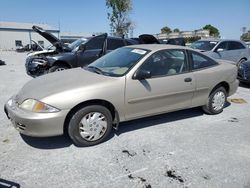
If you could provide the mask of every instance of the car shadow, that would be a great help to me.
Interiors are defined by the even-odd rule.
[[[31,137],[21,134],[20,135],[24,142],[32,147],[39,149],[56,149],[61,148],[68,147],[73,144],[72,143],[72,142],[68,136],[66,135],[50,137],[39,138],[37,137]]]
[[[145,128],[148,127],[153,126],[164,123],[174,122],[179,120],[191,118],[204,115],[204,113],[199,106],[195,108],[177,111],[159,115],[143,118],[126,122],[120,124],[119,129],[115,134],[119,136],[121,134],[127,132]]]

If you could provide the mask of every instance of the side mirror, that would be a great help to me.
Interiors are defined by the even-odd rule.
[[[225,50],[221,48],[220,48],[219,48],[215,51],[217,52],[221,52]]]
[[[81,44],[78,49],[80,51],[85,51],[86,49],[86,45],[85,44]]]
[[[138,69],[140,70],[137,70],[133,77],[133,79],[137,80],[141,80],[149,78],[151,78],[151,72],[149,71]]]

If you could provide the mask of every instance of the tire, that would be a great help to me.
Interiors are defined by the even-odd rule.
[[[75,145],[81,147],[92,146],[100,143],[107,139],[107,138],[110,134],[112,129],[112,116],[110,112],[106,107],[98,105],[90,105],[92,106],[87,106],[82,108],[75,113],[71,118],[69,122],[68,128],[68,132],[69,136]]]
[[[213,115],[218,114],[222,112],[226,102],[227,98],[227,93],[224,87],[218,87],[209,95],[208,99],[207,104],[202,107],[205,113]]]
[[[49,67],[48,73],[54,72],[61,71],[68,69],[68,67],[64,65],[56,65],[52,66],[50,69]]]

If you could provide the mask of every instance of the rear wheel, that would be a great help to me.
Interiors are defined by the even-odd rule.
[[[50,73],[53,72],[62,71],[68,69],[68,67],[64,65],[56,65],[52,66],[51,69],[50,67],[48,72]]]
[[[80,146],[90,146],[98,144],[104,141],[109,135],[112,129],[112,116],[110,112],[106,107],[98,105],[90,105],[92,106],[87,106],[77,111],[72,117],[69,123],[68,129],[68,133],[75,145]]]
[[[207,104],[203,106],[203,109],[206,113],[211,114],[218,114],[222,112],[225,104],[226,102],[227,97],[227,93],[224,87],[219,87],[213,91],[210,95],[208,99]]]

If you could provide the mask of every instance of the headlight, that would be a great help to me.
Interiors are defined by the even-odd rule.
[[[43,59],[33,59],[32,62],[34,64],[42,65],[46,65],[47,63],[47,61]]]
[[[45,113],[56,112],[60,111],[60,110],[56,108],[42,102],[38,101],[34,99],[25,99],[27,100],[23,101],[21,105],[19,105],[20,108],[30,111],[38,113]]]

